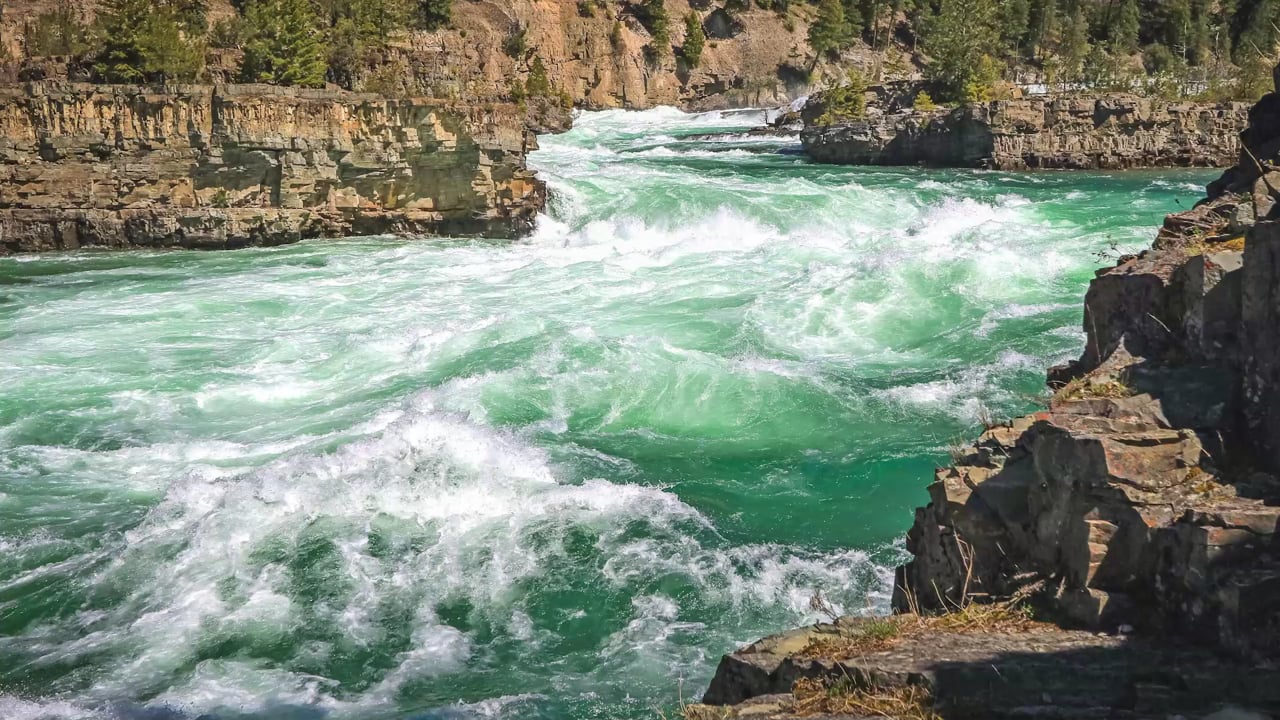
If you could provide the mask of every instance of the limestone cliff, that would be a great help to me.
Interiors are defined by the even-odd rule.
[[[947,110],[921,111],[898,107],[872,107],[865,118],[837,123],[825,123],[822,95],[811,102],[805,113],[806,125],[801,138],[807,153],[818,162],[861,165],[925,165],[951,167],[981,167],[1004,170],[1047,169],[1116,169],[1150,167],[1225,167],[1234,163],[1238,150],[1237,136],[1247,123],[1247,103],[1205,103],[1160,101],[1129,95],[1115,94],[1098,96],[1066,96],[994,101]]]
[[[372,95],[248,85],[171,87],[161,92],[137,87],[42,83],[0,87],[0,252],[24,252],[85,247],[171,246],[217,248],[290,242],[309,237],[387,233],[513,236],[528,228],[544,202],[545,188],[525,166],[525,154],[536,142],[525,128],[523,112],[511,104],[463,105],[431,100],[391,100]]]

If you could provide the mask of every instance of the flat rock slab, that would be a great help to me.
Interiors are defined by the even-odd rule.
[[[1088,718],[1206,717],[1233,705],[1264,713],[1280,713],[1280,668],[1240,663],[1199,648],[1130,637],[1062,629],[1037,622],[1024,629],[990,632],[939,630],[926,627],[908,630],[867,652],[853,642],[842,652],[841,638],[857,636],[861,620],[843,619],[772,636],[723,658],[703,703],[735,706],[726,717],[786,718],[793,714],[788,697],[797,679],[825,678],[868,693],[915,685],[931,692],[935,712],[945,718],[1022,718],[1027,717]]]

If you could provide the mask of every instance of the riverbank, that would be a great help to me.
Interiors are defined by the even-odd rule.
[[[177,247],[210,249],[283,244],[308,238],[379,234],[515,237],[528,232],[545,202],[545,186],[526,166],[526,154],[537,146],[524,109],[511,104],[465,104],[429,99],[389,99],[374,95],[253,85],[145,87],[42,82],[0,87],[0,254],[84,248]]]
[[[1045,367],[1073,355],[1080,344],[1078,305],[1102,251],[1138,251],[1164,215],[1217,175],[1200,171],[1039,174],[826,166],[798,161],[796,137],[757,137],[758,113],[688,115],[668,109],[583,113],[569,132],[543,137],[527,163],[548,183],[550,202],[535,231],[519,242],[458,239],[346,238],[226,252],[150,251],[42,253],[0,258],[0,621],[0,717],[30,720],[212,715],[268,720],[321,713],[353,719],[417,716],[650,720],[663,708],[706,687],[720,655],[745,640],[812,621],[814,591],[843,612],[886,606],[922,476],[984,412],[1010,417],[1030,410]]]
[[[1194,209],[1168,216],[1152,247],[1099,272],[1084,301],[1085,350],[1078,360],[1051,369],[1049,409],[1005,423],[991,423],[976,443],[953,450],[951,467],[939,469],[906,540],[913,557],[895,577],[894,619],[846,619],[769,638],[724,657],[701,705],[688,708],[689,717],[793,717],[816,692],[824,708],[891,707],[890,717],[1019,718],[1032,711],[1057,717],[1180,715],[1204,718],[1232,707],[1233,717],[1265,717],[1280,710],[1275,663],[1280,637],[1280,569],[1276,555],[1280,512],[1280,371],[1280,227],[1272,217],[1280,174],[1270,170],[1280,151],[1280,96],[1271,93],[1254,106],[1241,141],[1248,148]]]
[[[817,162],[856,165],[922,165],[934,167],[974,167],[1011,171],[1037,169],[1125,169],[1169,167],[1230,167],[1239,154],[1238,136],[1248,123],[1248,102],[1201,103],[1186,101],[1164,101],[1124,94],[1072,95],[992,101],[953,108],[912,109],[909,94],[898,98],[871,91],[874,100],[861,118],[832,119],[826,95],[817,95],[804,110],[801,137],[806,154]]]

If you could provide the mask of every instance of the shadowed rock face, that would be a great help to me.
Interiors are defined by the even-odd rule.
[[[0,88],[0,253],[72,249],[88,246],[225,248],[291,242],[310,237],[389,233],[513,237],[527,230],[545,201],[545,186],[525,167],[525,155],[537,142],[525,128],[523,113],[508,105],[465,106],[430,100],[392,100],[370,95],[261,86],[188,86],[153,92],[140,87],[36,83]]]
[[[819,121],[824,109],[821,96],[806,111],[806,126],[801,138],[807,153],[821,163],[864,165],[925,165],[947,167],[983,167],[1005,170],[1046,169],[1117,169],[1151,167],[1220,167],[1232,164],[1239,153],[1237,135],[1245,127],[1248,104],[1168,102],[1118,94],[1094,97],[1033,98],[982,103],[950,110],[920,111],[891,107],[882,112],[872,109],[864,119],[825,125]]]

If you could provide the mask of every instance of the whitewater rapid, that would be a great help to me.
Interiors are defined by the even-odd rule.
[[[1176,198],[1194,198],[1207,174],[1041,175],[818,167],[804,161],[795,138],[752,134],[760,112],[690,114],[662,110],[581,114],[572,132],[544,138],[530,162],[551,185],[552,203],[531,237],[519,242],[362,238],[220,253],[88,253],[0,259],[0,718],[138,718],[647,717],[699,692],[720,653],[762,634],[817,619],[811,600],[819,593],[840,613],[883,610],[903,529],[945,447],[987,413],[1011,415],[1035,405],[1044,367],[1078,351],[1079,300],[1093,269],[1111,253],[1139,249]]]

